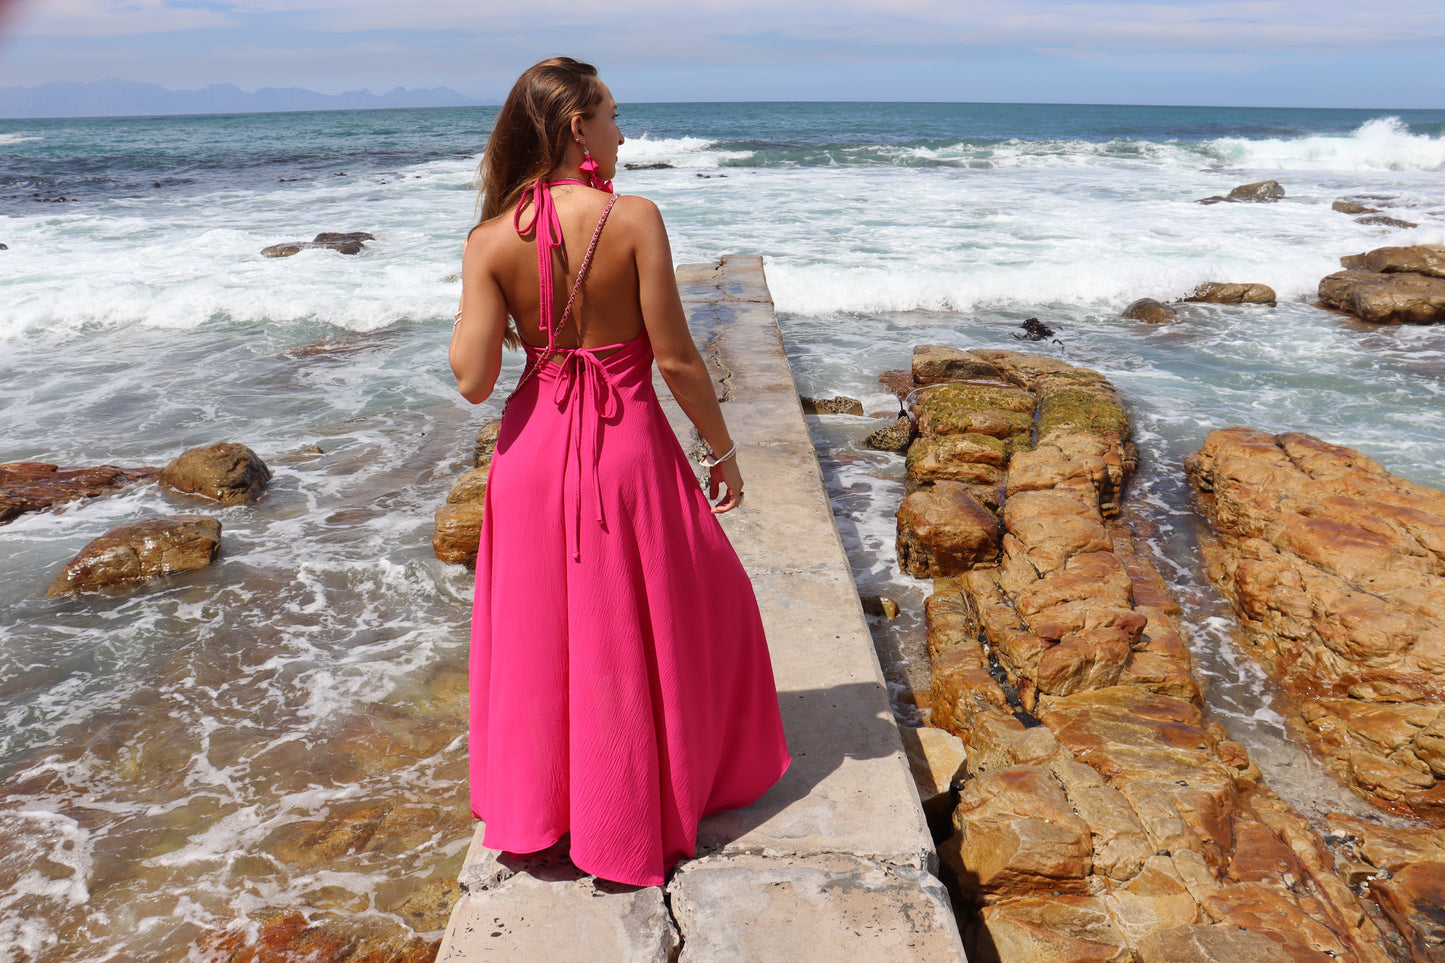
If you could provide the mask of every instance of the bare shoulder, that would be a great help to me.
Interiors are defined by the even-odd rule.
[[[485,266],[502,252],[514,239],[514,232],[507,217],[496,217],[473,228],[466,238],[463,257],[464,268],[471,269]]]

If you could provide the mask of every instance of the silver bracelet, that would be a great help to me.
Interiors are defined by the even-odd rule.
[[[713,456],[710,447],[708,456],[702,456],[698,458],[699,464],[707,468],[715,467],[730,459],[736,454],[738,443],[734,442],[733,446],[724,454],[720,456]]]

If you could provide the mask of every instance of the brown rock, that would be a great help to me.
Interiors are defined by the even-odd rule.
[[[968,781],[952,818],[957,833],[942,844],[939,852],[957,874],[965,895],[975,901],[993,903],[1008,897],[1055,893],[1087,894],[1086,879],[1092,868],[1089,826],[1073,810],[1059,784],[1049,772],[1037,767],[1017,767],[984,773]]]
[[[1243,202],[1273,202],[1285,196],[1285,189],[1276,180],[1268,180],[1239,186],[1232,189],[1226,197],[1228,201]]]
[[[1354,218],[1355,222],[1363,225],[1374,226],[1382,226],[1400,229],[1413,229],[1419,227],[1417,223],[1379,214],[1372,214]]]
[[[907,496],[898,512],[898,554],[901,567],[915,577],[933,577],[959,574],[979,564],[993,563],[997,559],[999,548],[999,521],[970,494],[965,486],[956,482],[940,481],[931,488]]]
[[[1445,320],[1445,278],[1408,273],[1385,274],[1355,270],[1346,270],[1327,276],[1319,282],[1320,300],[1327,305],[1352,314],[1367,322],[1394,324],[1429,324]]]
[[[1198,286],[1186,301],[1226,304],[1255,303],[1273,305],[1277,302],[1275,291],[1267,285],[1254,283],[1236,283],[1208,282]]]
[[[159,474],[159,469],[149,467],[124,469],[108,466],[62,469],[52,464],[37,462],[13,462],[0,465],[0,525],[22,514],[78,499],[95,497],[137,481],[152,480]]]
[[[196,515],[173,515],[122,524],[89,543],[67,564],[48,589],[47,596],[104,588],[132,586],[167,574],[208,567],[219,551],[221,526],[215,519]]]
[[[1006,445],[998,439],[987,435],[970,434],[923,437],[909,448],[906,461],[906,479],[912,490],[943,480],[950,480],[972,485],[998,485],[1003,477],[1002,467],[1007,461]]]
[[[878,378],[881,385],[901,399],[906,398],[917,386],[913,380],[911,370],[894,369],[882,372]]]
[[[1387,880],[1373,882],[1370,888],[1397,927],[1411,938],[1415,959],[1445,959],[1445,861],[1433,861],[1404,867]]]
[[[479,538],[484,516],[484,507],[489,466],[472,469],[460,476],[451,488],[445,504],[436,511],[434,518],[433,548],[437,558],[445,562],[470,566],[475,565],[479,547]]]
[[[1441,278],[1445,278],[1445,246],[1435,245],[1418,245],[1407,247],[1381,247],[1363,254],[1341,257],[1341,266],[1349,270],[1357,270],[1381,273],[1409,273]]]
[[[804,414],[842,414],[862,416],[864,412],[862,404],[858,399],[844,396],[838,396],[831,398],[815,398],[807,396],[798,396]]]
[[[233,443],[220,443],[209,446],[195,448],[185,451],[163,469],[159,477],[160,483],[180,493],[201,495],[226,505],[257,501],[263,496],[271,478],[271,472],[258,456],[246,446]]]
[[[494,418],[485,423],[479,431],[473,450],[473,466],[479,468],[489,464],[495,450],[498,441],[501,425],[501,418]]]
[[[1115,923],[1102,900],[1086,896],[1051,895],[1018,899],[984,908],[981,919],[1001,963],[1129,963],[1133,958],[1124,935]],[[970,951],[971,959],[980,954]]]
[[[1332,210],[1350,215],[1354,215],[1378,213],[1378,209],[1369,207],[1353,202],[1341,199],[1332,203]]]
[[[1152,298],[1141,298],[1131,303],[1122,313],[1122,317],[1141,321],[1152,324],[1172,323],[1178,320],[1178,316],[1175,310]]]
[[[1138,958],[1141,963],[1248,963],[1280,963],[1291,958],[1282,956],[1278,944],[1265,935],[1234,927],[1202,924],[1178,926],[1150,934],[1138,945]],[[1328,963],[1330,958],[1321,955],[1318,963]]]
[[[909,418],[901,416],[892,423],[874,431],[864,438],[862,444],[868,449],[899,453],[907,451],[911,443],[913,426]]]
[[[373,240],[375,235],[364,232],[350,232],[346,233],[324,232],[316,235],[312,242],[284,242],[264,248],[261,252],[264,257],[275,258],[291,256],[305,249],[328,249],[349,255],[359,254],[364,248],[364,241]]]
[[[919,345],[914,348],[912,366],[912,380],[917,385],[925,385],[964,381],[978,381],[1007,382],[1005,375],[996,365],[974,354],[957,349],[933,345]]]

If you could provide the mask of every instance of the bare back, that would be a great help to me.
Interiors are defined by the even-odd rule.
[[[636,255],[636,240],[629,198],[619,198],[602,229],[588,273],[565,325],[556,332],[555,343],[562,348],[609,346],[635,339],[644,328]],[[480,259],[479,267],[495,280],[523,341],[544,348],[548,340],[539,320],[539,284],[535,228],[524,235],[517,234],[511,210],[475,228],[467,245]],[[606,207],[608,194],[580,185],[560,185],[551,188],[564,242],[554,255],[553,301],[559,316],[571,292],[589,244]],[[524,227],[531,214],[528,209],[521,218]]]

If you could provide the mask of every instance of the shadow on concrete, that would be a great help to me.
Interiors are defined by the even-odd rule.
[[[780,691],[779,698],[785,734],[793,760],[789,770],[767,793],[749,807],[714,814],[701,821],[698,840],[698,856],[729,849],[740,851],[785,849],[787,839],[808,837],[871,815],[848,809],[857,805],[853,785],[830,786],[831,778],[851,761],[882,759],[900,752],[896,723],[886,712],[887,698],[884,686],[874,680],[819,689]]]

